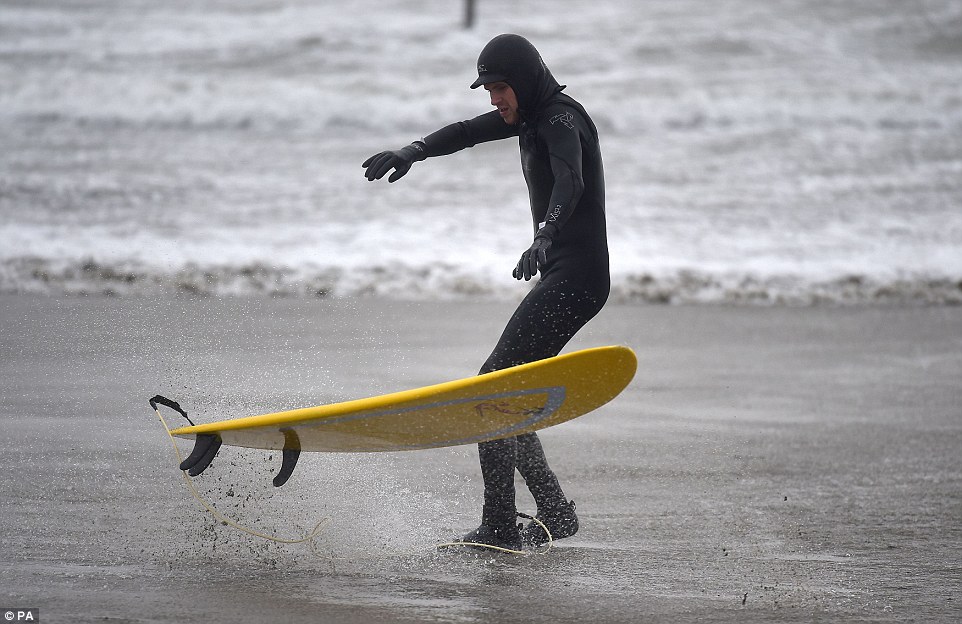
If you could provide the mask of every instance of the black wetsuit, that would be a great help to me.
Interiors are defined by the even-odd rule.
[[[518,136],[523,170],[529,192],[535,244],[548,238],[550,243],[544,263],[539,262],[541,276],[510,319],[492,353],[479,371],[483,373],[555,356],[584,324],[601,310],[609,294],[609,263],[606,233],[603,166],[596,127],[582,106],[564,93],[532,45],[517,35],[501,35],[489,42],[478,59],[479,78],[471,87],[500,82],[509,84],[517,98],[521,122],[509,126],[496,110],[466,121],[451,124],[401,150],[377,154],[363,163],[369,180],[379,179],[394,167],[391,183],[405,174],[414,161],[448,154],[486,142]],[[485,489],[482,524],[496,529],[513,528],[516,515],[514,473],[517,468],[529,487],[541,513],[567,503],[556,477],[548,466],[538,436],[532,433],[513,438],[478,444]]]
[[[519,136],[522,167],[529,192],[534,233],[547,232],[552,242],[541,277],[513,314],[496,346],[480,370],[480,374],[557,355],[578,330],[601,310],[608,297],[610,282],[605,216],[603,165],[596,128],[583,107],[567,95],[541,63],[543,70],[527,90],[513,86],[522,112],[519,125],[507,125],[497,111],[447,126],[423,139],[424,157],[445,155],[489,141]],[[567,502],[555,476],[548,466],[538,436],[532,433],[478,445],[485,488],[485,501],[482,523],[492,526],[510,525],[515,519],[514,469],[520,470],[540,510]]]

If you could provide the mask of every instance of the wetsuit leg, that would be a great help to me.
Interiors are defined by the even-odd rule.
[[[516,437],[518,446],[516,463],[518,471],[524,479],[534,499],[539,510],[555,508],[568,502],[556,476],[549,466],[537,433],[533,432]]]
[[[513,314],[502,334],[496,347],[480,370],[480,374],[555,356],[588,321],[600,311],[604,300],[572,281],[549,276],[539,282],[527,295]]]
[[[497,345],[480,371],[485,373],[557,355],[578,330],[601,310],[607,295],[607,287],[601,293],[593,293],[576,281],[559,278],[549,274],[538,283],[524,299],[509,321]],[[479,444],[479,455],[485,488],[483,522],[494,527],[512,523],[516,513],[514,481],[514,470],[519,469],[540,508],[564,502],[564,495],[553,472],[549,468],[537,434],[531,433],[519,438],[503,439]]]
[[[516,513],[514,474],[517,461],[517,450],[518,446],[516,437],[479,443],[479,456],[484,486],[484,501],[482,513],[482,524],[492,527],[513,526]]]

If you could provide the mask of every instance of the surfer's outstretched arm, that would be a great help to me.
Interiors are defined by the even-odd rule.
[[[517,126],[505,125],[497,111],[491,111],[473,119],[450,124],[420,140],[398,150],[382,151],[364,161],[361,166],[365,168],[365,176],[369,181],[378,180],[394,168],[394,170],[387,180],[392,183],[404,176],[414,163],[432,157],[450,154],[486,142],[503,139],[518,135]]]

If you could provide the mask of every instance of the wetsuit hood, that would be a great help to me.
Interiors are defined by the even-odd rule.
[[[478,79],[471,85],[471,89],[497,82],[504,82],[511,86],[518,100],[518,106],[523,117],[529,118],[533,116],[559,92],[564,88],[555,79],[544,63],[536,48],[524,37],[514,34],[502,34],[492,39],[482,50],[477,61]]]

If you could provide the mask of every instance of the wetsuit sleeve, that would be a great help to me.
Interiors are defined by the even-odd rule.
[[[518,134],[517,126],[508,125],[503,120],[496,109],[473,119],[451,124],[425,137],[421,142],[424,147],[424,157],[447,155],[480,143],[509,138]]]
[[[585,188],[582,167],[582,144],[581,137],[583,130],[577,116],[567,108],[559,112],[548,115],[539,128],[539,136],[546,146],[554,181],[543,225],[539,229],[538,235],[553,238],[562,228],[576,208]]]

